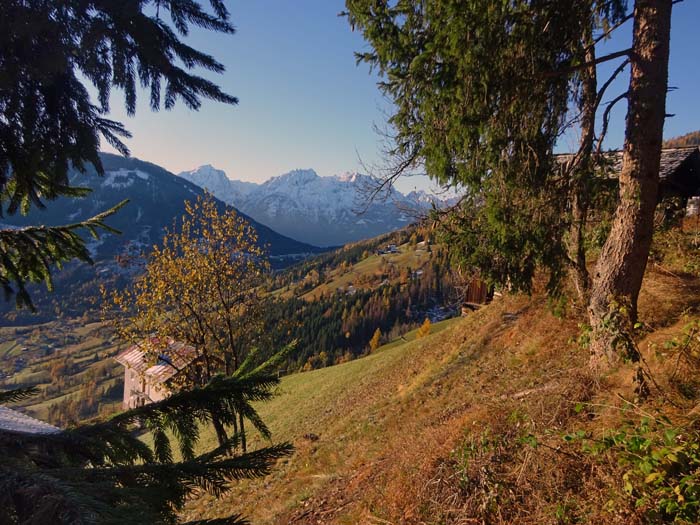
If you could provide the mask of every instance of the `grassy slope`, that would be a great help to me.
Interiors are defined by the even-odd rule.
[[[464,492],[466,472],[458,459],[469,437],[480,439],[490,435],[519,436],[525,431],[535,433],[546,446],[534,454],[520,449],[513,458],[486,464],[485,469],[503,467],[502,477],[513,480],[513,496],[523,500],[509,508],[493,523],[564,523],[554,518],[564,501],[584,523],[630,523],[629,514],[601,514],[605,493],[592,491],[582,500],[580,496],[600,480],[590,480],[566,462],[558,451],[564,433],[583,427],[593,433],[622,419],[620,395],[632,399],[632,367],[624,366],[595,389],[586,374],[587,353],[571,341],[579,333],[576,319],[556,319],[550,312],[543,297],[505,297],[469,317],[446,322],[440,332],[423,339],[388,344],[370,356],[349,363],[284,378],[277,398],[260,409],[276,441],[291,440],[298,451],[264,480],[243,482],[219,502],[205,497],[192,502],[186,516],[222,516],[240,510],[256,523],[477,523],[468,519],[473,497]],[[678,278],[662,273],[650,273],[640,304],[652,331],[641,347],[646,350],[648,341],[663,341],[680,330],[683,314],[695,310],[700,302],[699,281]],[[648,350],[645,356],[665,389],[663,367]],[[583,416],[573,409],[579,400],[603,407]]]
[[[324,282],[302,295],[304,299],[311,301],[325,294],[334,293],[339,288],[345,288],[352,283],[358,289],[374,289],[381,285],[381,264],[383,260],[399,268],[409,268],[413,271],[423,268],[430,260],[431,254],[424,248],[413,246],[407,243],[398,246],[399,253],[378,255],[371,253],[365,258],[351,265],[346,269],[337,268],[329,271]],[[291,298],[294,294],[294,285],[289,292],[282,289],[275,290],[270,294],[283,298]],[[433,245],[431,249],[437,249],[438,246]]]

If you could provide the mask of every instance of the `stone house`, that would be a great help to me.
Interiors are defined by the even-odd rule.
[[[115,360],[125,368],[123,402],[123,409],[129,409],[165,399],[171,392],[169,383],[198,357],[197,350],[193,347],[173,339],[169,340],[163,349],[157,338],[151,338],[131,346],[116,356]],[[157,359],[152,358],[157,350]]]

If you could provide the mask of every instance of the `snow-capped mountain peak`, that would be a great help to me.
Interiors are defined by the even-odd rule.
[[[379,182],[379,179],[373,176],[360,173],[356,172],[345,172],[336,176],[332,177],[344,183],[352,184],[367,185],[371,185]]]
[[[350,183],[354,183],[361,179],[362,175],[356,172],[346,172],[335,176],[335,178],[342,182]]]
[[[210,164],[205,164],[193,170],[183,172],[178,175],[184,178],[197,178],[202,181],[221,183],[229,180],[224,171],[215,168]]]
[[[379,181],[371,176],[355,172],[347,172],[333,176],[320,176],[312,169],[296,169],[270,179],[259,185],[228,180],[223,172],[207,165],[180,175],[195,183],[208,189],[217,197],[239,209],[256,220],[290,237],[320,246],[337,245],[375,236],[407,225],[414,220],[416,213],[411,214],[408,210],[429,210],[436,198],[424,192],[413,192],[409,197],[392,188],[387,189],[369,203],[368,194]],[[242,183],[246,185],[244,192],[238,189]]]
[[[287,185],[300,186],[307,184],[316,182],[321,177],[312,169],[296,169],[286,173],[272,178],[263,184],[264,185],[279,187]]]
[[[207,190],[223,201],[234,206],[244,198],[249,193],[258,186],[256,183],[233,180],[229,179],[224,171],[216,168],[209,164],[207,164],[190,171],[183,171],[177,175]]]

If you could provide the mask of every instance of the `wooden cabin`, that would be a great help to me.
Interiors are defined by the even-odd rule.
[[[466,316],[471,312],[476,310],[482,305],[489,303],[493,297],[493,293],[492,288],[488,286],[486,282],[475,276],[471,278],[464,289],[461,308],[461,315]]]
[[[115,360],[125,367],[123,401],[123,409],[129,409],[162,400],[171,394],[169,383],[198,357],[198,351],[193,347],[181,342],[169,339],[163,347],[158,338],[150,338],[131,346],[116,356]]]

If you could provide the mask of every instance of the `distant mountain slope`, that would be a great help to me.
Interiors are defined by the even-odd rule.
[[[300,169],[275,177],[260,185],[227,179],[224,172],[207,165],[179,175],[207,189],[222,200],[236,207],[256,220],[286,235],[315,245],[326,246],[338,245],[372,237],[401,228],[414,221],[416,217],[430,208],[433,201],[442,206],[445,202],[424,192],[412,192],[408,195],[404,195],[392,187],[372,202],[368,203],[368,191],[379,182],[370,176],[354,173],[330,177],[320,177],[313,169]]]
[[[77,186],[89,187],[93,190],[87,197],[76,199],[62,198],[49,203],[45,210],[34,209],[27,217],[15,216],[5,218],[4,222],[13,225],[41,224],[54,225],[80,221],[108,208],[125,199],[129,199],[128,205],[108,220],[110,225],[121,231],[122,235],[102,235],[98,241],[90,241],[90,247],[96,260],[104,260],[112,258],[123,250],[127,245],[132,248],[149,248],[161,240],[164,228],[172,227],[175,220],[181,217],[185,210],[184,203],[188,200],[193,200],[204,193],[202,188],[183,179],[154,164],[136,159],[107,154],[101,154],[106,174],[100,178],[92,169],[83,175],[77,172],[71,174],[71,182]],[[270,255],[277,256],[281,255],[320,252],[317,248],[282,235],[242,214],[256,228],[261,244],[268,245]],[[226,204],[221,203],[222,210]]]
[[[663,147],[668,148],[675,148],[693,146],[700,146],[700,130],[698,130],[679,136],[668,139],[663,142]]]

